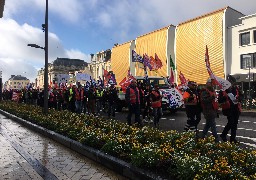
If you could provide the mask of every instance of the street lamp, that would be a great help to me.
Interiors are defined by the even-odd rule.
[[[46,115],[48,112],[48,0],[46,0],[46,4],[45,19],[45,24],[42,24],[43,30],[45,33],[45,47],[42,47],[38,45],[34,44],[28,44],[28,46],[36,48],[44,49],[45,53],[45,63],[44,80],[44,107],[43,111]]]
[[[248,87],[248,91],[249,105],[249,110],[251,107],[252,100],[251,102],[252,99],[251,98],[251,89],[250,91],[251,87],[251,82],[250,84],[251,78],[251,71],[250,73],[251,69],[251,67],[252,63],[251,65],[252,61],[251,62],[252,58],[253,57],[249,56],[246,58],[246,66],[247,66],[249,70],[248,79],[248,84],[249,82]]]

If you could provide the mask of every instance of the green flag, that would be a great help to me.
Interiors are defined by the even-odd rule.
[[[174,71],[176,69],[173,61],[171,55],[170,56],[170,68],[171,66]]]

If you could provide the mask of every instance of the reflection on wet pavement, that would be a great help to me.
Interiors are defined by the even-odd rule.
[[[125,178],[104,167],[77,153],[72,151],[69,149],[22,126],[0,114],[0,151],[1,149],[0,158],[0,165],[1,179],[40,179],[96,179],[125,179]]]

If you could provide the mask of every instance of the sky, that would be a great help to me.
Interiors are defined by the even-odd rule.
[[[246,15],[256,14],[256,0],[154,0],[49,0],[49,16],[49,63],[53,62],[57,57],[66,58],[81,59],[90,63],[90,53],[94,54],[103,50],[112,49],[115,43],[121,44],[134,39],[139,36],[170,25],[177,25],[182,22],[228,6]],[[45,0],[6,0],[5,3],[3,18],[0,19],[0,72],[2,70],[3,82],[7,81],[12,75],[21,75],[27,77],[31,82],[35,82],[38,70],[44,67],[44,50],[28,47],[27,44],[36,44],[44,48],[44,33],[41,25],[44,24],[45,16]]]

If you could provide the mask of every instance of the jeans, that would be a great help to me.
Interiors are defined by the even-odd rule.
[[[156,107],[158,108],[153,108],[154,123],[155,127],[158,123],[159,125],[159,121],[162,116],[162,108],[160,107]]]
[[[212,119],[206,119],[206,123],[203,130],[203,138],[206,136],[209,129],[210,128],[211,128],[212,134],[215,138],[216,143],[217,142],[219,141],[217,133],[215,118],[210,118]]]
[[[76,113],[79,113],[79,115],[82,111],[83,106],[82,101],[75,101]]]

